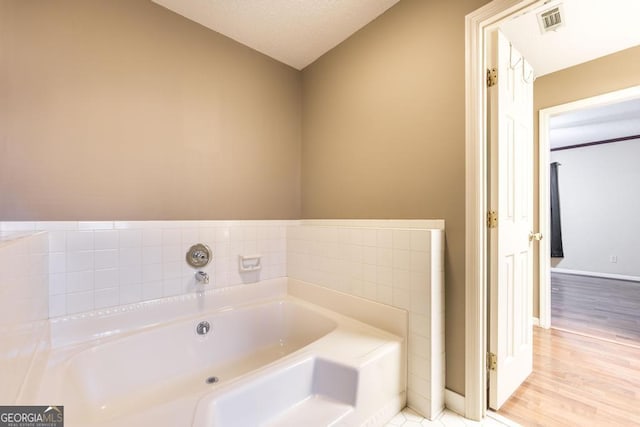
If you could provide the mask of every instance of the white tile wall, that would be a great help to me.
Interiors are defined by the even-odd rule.
[[[291,225],[287,231],[287,272],[289,277],[309,282],[404,309],[410,312],[408,350],[409,354],[408,405],[429,418],[437,416],[444,409],[444,284],[443,269],[444,233],[442,229],[423,228],[427,225],[442,225],[411,221],[364,221],[303,221],[301,225]]]
[[[28,234],[16,234],[11,238],[11,230],[6,230],[0,241],[0,326],[17,324],[46,319],[48,315],[48,277],[49,273],[48,246],[48,240],[46,233]]]
[[[5,230],[0,232],[0,375],[2,382],[0,389],[0,402],[14,403],[30,364],[34,353],[40,344],[46,330],[44,321],[48,316],[48,239],[45,233],[33,233],[20,230]]]
[[[201,242],[210,246],[214,254],[212,263],[204,269],[210,276],[209,287],[224,287],[254,281],[286,276],[286,227],[292,221],[140,221],[64,222],[0,222],[0,235],[32,232],[38,230],[48,231],[48,247],[44,281],[48,283],[48,291],[42,293],[42,298],[49,296],[45,303],[51,317],[67,315],[191,292],[196,289],[195,270],[186,264],[185,253],[191,245]],[[248,274],[238,272],[238,257],[242,255],[262,254],[262,270]],[[8,262],[7,257],[0,255],[0,262]]]
[[[193,244],[201,242],[210,246],[214,252],[213,262],[204,269],[211,276],[209,287],[226,287],[248,282],[287,276],[405,309],[410,313],[408,351],[408,404],[430,419],[440,413],[444,405],[444,334],[443,221],[350,220],[346,221],[206,221],[0,222],[0,299],[5,302],[0,311],[0,322],[26,321],[66,315],[191,292],[196,289],[194,270],[183,261],[186,251]],[[262,270],[257,273],[239,273],[238,255],[262,254]],[[29,238],[2,242],[2,237],[33,233],[38,230],[49,231]]]

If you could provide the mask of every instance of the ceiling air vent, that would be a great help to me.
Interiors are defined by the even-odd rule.
[[[555,31],[564,24],[564,21],[562,11],[562,5],[558,5],[537,14],[537,16],[541,31],[543,34],[550,31]]]

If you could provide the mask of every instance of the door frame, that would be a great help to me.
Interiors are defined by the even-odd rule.
[[[465,417],[475,420],[481,420],[486,412],[487,394],[486,385],[487,291],[488,287],[487,272],[487,252],[488,234],[486,230],[485,221],[488,204],[487,131],[486,53],[489,41],[488,34],[501,21],[525,12],[542,4],[544,0],[494,0],[466,16],[465,21],[465,198],[465,394]]]
[[[550,237],[550,204],[549,200],[550,188],[550,173],[549,169],[550,155],[549,127],[551,118],[556,115],[586,108],[595,107],[640,98],[640,85],[639,85],[558,105],[541,109],[539,114],[539,231],[545,236]],[[544,244],[539,247],[539,313],[540,327],[551,328],[551,316],[550,245]]]

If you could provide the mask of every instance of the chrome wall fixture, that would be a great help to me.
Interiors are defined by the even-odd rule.
[[[186,261],[191,267],[196,268],[200,268],[204,267],[209,264],[212,258],[212,252],[208,246],[202,243],[198,243],[190,247],[186,255]]]
[[[203,284],[208,284],[210,279],[208,273],[201,271],[197,271],[195,274],[196,282],[205,285]]]

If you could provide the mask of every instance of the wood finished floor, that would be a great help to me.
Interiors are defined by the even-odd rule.
[[[610,279],[555,273],[551,273],[551,326],[627,344],[640,346],[640,283]]]
[[[640,349],[559,330],[534,328],[534,371],[525,382],[497,413],[525,426],[591,426],[640,426]]]

